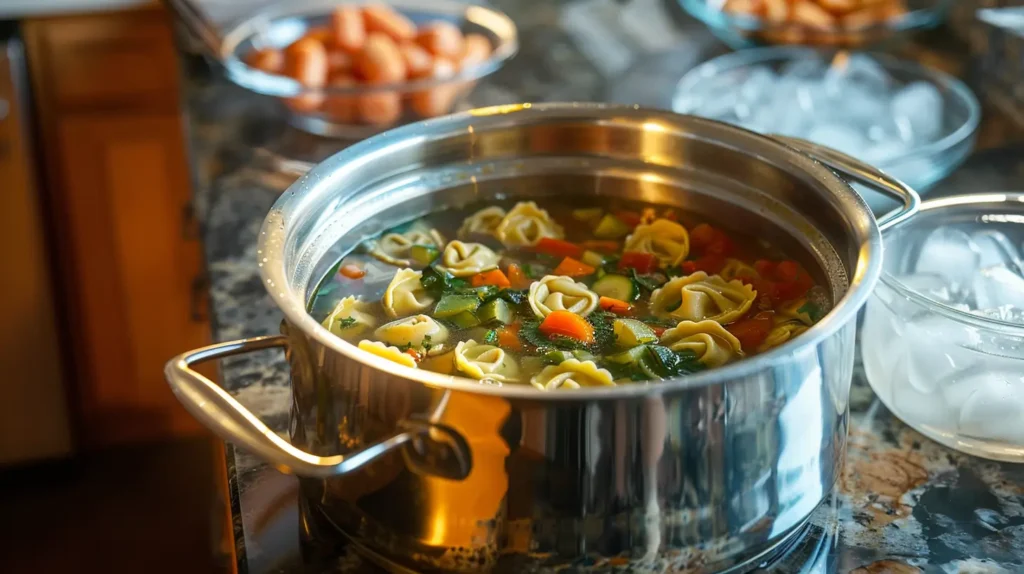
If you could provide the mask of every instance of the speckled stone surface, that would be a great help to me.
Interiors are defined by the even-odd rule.
[[[873,395],[858,367],[851,398],[852,421],[847,466],[838,492],[813,515],[810,529],[789,557],[760,571],[786,573],[1024,573],[1024,466],[984,461],[941,447],[895,420]],[[201,58],[186,53],[182,60],[187,81],[188,125],[194,169],[196,207],[203,226],[215,339],[220,341],[278,332],[281,316],[264,290],[257,273],[255,242],[263,217],[289,179],[267,172],[251,151],[283,131],[271,107],[217,78]],[[517,9],[525,45],[524,54],[483,87],[483,104],[514,100],[517,93],[524,99],[599,99],[611,91],[604,75],[653,77],[650,62],[667,57],[634,50],[632,68],[608,71],[589,61],[573,26],[560,26],[566,11],[542,2],[521,2]],[[227,449],[237,558],[240,572],[377,572],[350,552],[319,566],[304,564],[300,550],[297,482],[246,454]],[[290,403],[287,368],[280,353],[268,352],[234,358],[220,364],[223,385],[278,432],[286,433]],[[943,194],[1024,187],[1024,148],[1019,144],[979,153],[934,192]],[[1020,132],[1000,127],[1000,132],[1020,142]],[[692,23],[680,19],[679,30],[692,30]],[[319,154],[337,144],[318,143]]]

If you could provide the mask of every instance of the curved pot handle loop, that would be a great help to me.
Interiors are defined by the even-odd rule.
[[[292,445],[268,427],[255,415],[212,381],[190,367],[195,364],[260,350],[287,347],[285,336],[275,335],[219,343],[184,353],[170,360],[165,367],[165,376],[173,392],[189,412],[223,439],[233,442],[273,464],[280,470],[307,477],[322,478],[346,474],[403,445],[409,445],[416,460],[428,460],[432,464],[420,464],[418,470],[460,480],[468,475],[471,464],[466,443],[458,434],[429,418],[403,421],[396,432],[355,452],[347,454],[322,457],[308,453]],[[446,403],[442,400],[440,408]]]
[[[798,150],[847,178],[886,195],[902,203],[900,208],[878,219],[878,227],[882,232],[905,221],[917,213],[920,206],[920,198],[917,192],[898,180],[867,164],[848,155],[806,140],[786,136],[772,135],[772,138]]]

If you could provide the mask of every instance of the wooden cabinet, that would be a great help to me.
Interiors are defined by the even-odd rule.
[[[191,196],[176,69],[168,17],[160,10],[30,20],[25,26],[54,229],[58,256],[58,282],[63,294],[73,365],[73,403],[77,406],[79,438],[86,447],[164,438],[198,432],[199,426],[176,401],[163,378],[163,364],[176,353],[208,343],[209,335],[202,284],[201,247],[188,215]]]

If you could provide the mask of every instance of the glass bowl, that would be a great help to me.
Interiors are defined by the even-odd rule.
[[[768,45],[808,45],[850,48],[857,48],[884,43],[912,31],[934,27],[942,22],[953,0],[905,0],[890,3],[903,6],[898,14],[865,18],[854,15],[843,18],[835,18],[832,25],[813,25],[806,23],[806,19],[795,19],[792,9],[784,9],[783,17],[776,23],[756,15],[727,10],[728,5],[741,5],[750,10],[773,1],[792,6],[792,1],[780,0],[678,0],[686,11],[706,24],[717,37],[734,49]]]
[[[1003,461],[1024,462],[1024,265],[1021,260],[1024,237],[1024,193],[999,193],[957,196],[924,202],[919,214],[905,224],[882,234],[886,253],[881,281],[867,304],[861,335],[861,352],[867,378],[881,401],[900,419],[923,434],[947,446],[975,455]]]
[[[719,56],[689,71],[678,82],[672,104],[673,111],[705,116],[757,131],[807,139],[852,155],[890,174],[923,194],[963,162],[974,147],[982,110],[976,97],[963,82],[943,72],[884,54],[857,53],[792,46],[751,49]],[[929,86],[936,120],[919,130],[893,114],[895,96],[910,86]],[[860,133],[859,146],[847,145],[827,129],[814,129],[838,124],[854,126]],[[858,188],[876,214],[893,207],[892,201],[870,190]],[[841,61],[845,76],[830,76]],[[874,103],[890,97],[886,106]],[[916,132],[927,133],[928,138],[919,138]]]
[[[418,26],[432,21],[447,21],[457,26],[465,34],[481,34],[490,40],[492,49],[489,58],[478,64],[457,70],[453,75],[380,85],[358,84],[344,87],[330,86],[321,89],[307,88],[289,76],[269,73],[248,65],[247,58],[257,50],[283,49],[302,37],[327,29],[333,10],[340,5],[368,5],[372,2],[340,2],[336,0],[304,0],[278,4],[242,22],[225,34],[221,47],[220,59],[230,80],[246,89],[275,98],[285,110],[289,123],[302,130],[324,136],[351,139],[362,139],[380,131],[428,117],[415,111],[411,101],[418,96],[432,95],[444,103],[431,115],[443,115],[463,108],[466,97],[475,85],[475,81],[500,69],[518,50],[517,30],[511,19],[503,13],[490,8],[448,0],[389,0],[384,3],[411,20]],[[371,122],[350,111],[361,102],[371,102],[373,98],[401,98],[401,117],[384,121]]]

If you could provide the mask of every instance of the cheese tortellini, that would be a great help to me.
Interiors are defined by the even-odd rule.
[[[373,244],[370,254],[379,260],[397,266],[408,266],[412,263],[409,258],[413,246],[418,245],[433,247],[440,249],[445,245],[445,239],[437,230],[416,224],[404,233],[387,233]]]
[[[456,277],[465,277],[497,268],[501,257],[484,245],[477,243],[464,243],[455,239],[445,247],[442,256],[443,268],[450,274]]]
[[[654,255],[663,267],[669,267],[678,265],[689,255],[689,235],[687,231],[682,225],[666,219],[657,219],[649,224],[642,224],[636,227],[633,233],[626,239],[624,251],[648,253]]]
[[[414,358],[408,354],[395,347],[386,345],[376,341],[363,340],[358,343],[358,348],[362,350],[378,356],[401,365],[412,368],[416,368],[417,364]]]
[[[557,310],[563,310],[572,312],[582,316],[586,316],[596,309],[599,303],[599,296],[587,288],[585,284],[575,282],[571,277],[548,275],[530,285],[528,300],[530,306],[536,316],[543,318]]]
[[[478,211],[464,219],[463,223],[458,232],[458,237],[465,238],[473,234],[493,235],[496,229],[506,215],[505,210],[497,206],[491,206]]]
[[[727,258],[723,267],[718,275],[727,281],[745,277],[746,278],[759,278],[760,276],[753,266],[734,258]]]
[[[556,223],[544,209],[539,208],[535,202],[530,201],[517,203],[511,211],[506,214],[496,227],[494,233],[496,238],[508,247],[536,245],[542,238],[547,237],[559,239],[564,238],[564,229]]]
[[[531,385],[540,390],[578,389],[584,387],[614,386],[615,382],[610,372],[597,366],[593,361],[580,361],[576,359],[568,359],[557,365],[550,365],[545,367],[536,375],[530,379]]]
[[[469,339],[458,344],[455,349],[454,354],[456,368],[465,375],[478,380],[490,380],[500,382],[513,382],[518,380],[519,368],[515,360],[502,349],[493,345],[481,344]]]
[[[376,329],[374,336],[379,340],[391,345],[410,348],[430,354],[437,354],[444,350],[444,343],[449,339],[449,330],[443,325],[427,315],[416,315],[387,323]]]
[[[346,336],[357,335],[369,328],[377,326],[377,320],[372,314],[372,305],[368,302],[361,301],[353,296],[348,296],[339,301],[335,307],[322,323],[324,327],[334,334],[342,337]]]
[[[661,343],[674,351],[693,351],[700,362],[709,367],[718,367],[739,358],[743,355],[740,341],[719,323],[715,321],[706,320],[701,322],[682,321],[674,328],[665,331],[661,338]]]
[[[795,320],[807,326],[811,326],[815,322],[808,311],[807,306],[808,302],[806,298],[801,298],[788,303],[778,309],[777,314],[778,321],[782,321]]]
[[[421,284],[422,272],[409,269],[399,269],[385,291],[382,301],[385,313],[391,317],[405,316],[425,310],[433,304],[434,300],[425,290]]]
[[[787,321],[774,326],[758,349],[758,352],[763,352],[779,346],[785,343],[789,340],[806,331],[808,327],[800,322],[794,321]]]
[[[686,276],[674,278],[651,295],[651,312],[660,317],[670,317],[681,320],[697,321],[710,320],[725,324],[735,321],[748,312],[758,293],[751,287],[737,280],[727,282],[717,275],[708,276],[705,272],[697,272]]]

